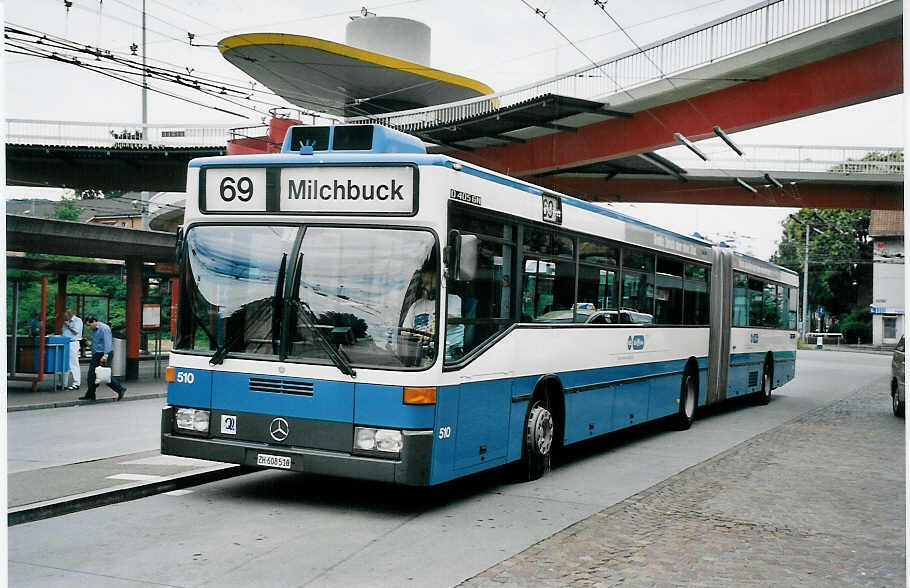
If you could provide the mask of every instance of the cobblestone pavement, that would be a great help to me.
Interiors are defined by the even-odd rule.
[[[905,481],[904,420],[891,415],[886,379],[880,379],[837,402],[808,413],[752,439],[571,526],[465,582],[463,586],[905,586]]]

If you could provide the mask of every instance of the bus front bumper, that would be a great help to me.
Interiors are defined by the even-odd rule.
[[[425,486],[429,484],[430,464],[433,439],[433,431],[403,431],[403,446],[396,460],[340,452],[216,438],[176,434],[164,423],[170,419],[162,417],[161,454],[208,460],[254,467],[263,467],[258,463],[260,455],[281,458],[290,458],[290,467],[280,467],[286,470],[312,474],[378,481],[413,486]]]

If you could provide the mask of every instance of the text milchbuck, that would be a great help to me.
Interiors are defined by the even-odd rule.
[[[358,184],[349,179],[348,181],[334,179],[331,183],[314,180],[293,180],[288,180],[287,199],[292,200],[306,199],[313,200],[356,200],[361,199],[366,201],[373,200],[404,200],[402,193],[404,186],[393,179],[389,182],[377,184]]]
[[[290,212],[332,214],[412,214],[416,208],[415,171],[407,166],[378,168],[360,167],[288,168],[282,169],[280,179],[280,210]]]

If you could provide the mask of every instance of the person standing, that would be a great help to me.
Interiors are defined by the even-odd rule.
[[[87,376],[88,380],[88,392],[79,400],[96,400],[95,390],[97,386],[96,382],[95,371],[98,366],[112,366],[114,353],[113,349],[111,328],[106,324],[101,322],[93,315],[88,315],[85,321],[86,326],[94,330],[92,337],[92,355]],[[122,399],[127,390],[112,374],[108,386],[116,392],[118,401]]]
[[[79,390],[81,383],[81,379],[79,363],[80,345],[83,329],[83,321],[77,316],[71,308],[66,308],[64,316],[64,321],[61,334],[69,340],[69,370],[72,377],[72,384],[64,388],[68,390]]]

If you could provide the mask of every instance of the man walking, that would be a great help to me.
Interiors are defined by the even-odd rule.
[[[79,390],[81,383],[81,379],[79,363],[80,343],[82,338],[83,326],[83,321],[77,316],[71,308],[67,308],[64,315],[64,322],[61,334],[69,340],[69,370],[72,377],[72,384],[64,388],[68,390]]]
[[[113,366],[113,350],[111,329],[107,324],[100,322],[93,314],[86,317],[85,324],[94,331],[92,335],[92,355],[87,376],[88,380],[88,390],[85,396],[78,398],[82,400],[96,400],[95,391],[97,386],[96,382],[95,371],[98,366]],[[117,400],[121,400],[127,389],[112,375],[108,386],[117,393]]]

